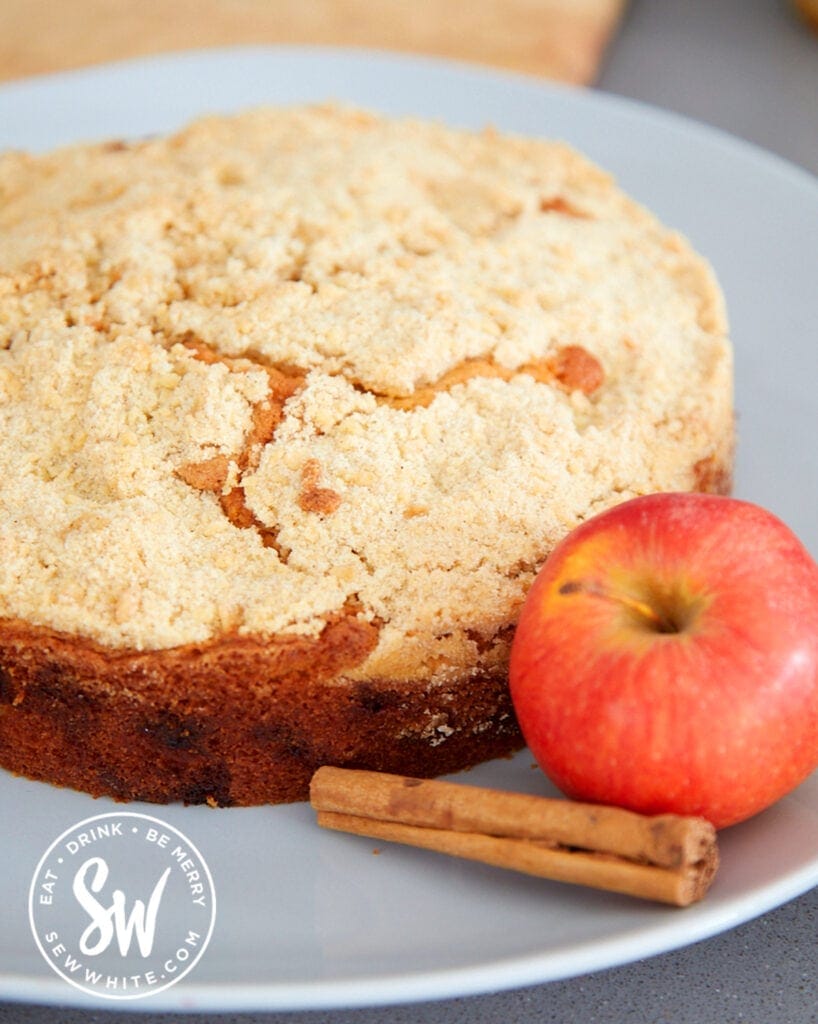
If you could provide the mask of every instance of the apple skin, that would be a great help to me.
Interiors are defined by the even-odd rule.
[[[511,694],[522,732],[540,767],[565,794],[574,799],[620,806],[648,814],[669,812],[706,817],[719,829],[754,815],[793,789],[818,766],[818,567],[792,531],[769,511],[738,499],[706,494],[659,493],[629,500],[582,523],[554,549],[536,579],[524,603],[512,646],[510,668]]]

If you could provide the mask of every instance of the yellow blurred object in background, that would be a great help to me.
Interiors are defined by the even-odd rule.
[[[577,84],[588,84],[595,79],[606,43],[624,11],[626,0],[138,0],[0,0],[0,80],[156,53],[243,44],[311,44],[397,50],[499,66]]]

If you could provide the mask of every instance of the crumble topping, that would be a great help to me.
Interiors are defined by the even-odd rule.
[[[621,192],[608,176],[563,144],[452,129],[332,107],[306,107],[204,119],[168,139],[72,147],[41,157],[9,152],[0,158],[0,613],[87,637],[113,648],[153,649],[206,640],[224,634],[318,634],[328,615],[345,608],[381,626],[378,646],[358,674],[433,677],[491,655],[491,639],[514,618],[534,573],[556,541],[583,518],[633,494],[700,486],[702,465],[729,465],[732,430],[731,356],[721,295],[706,262]]]

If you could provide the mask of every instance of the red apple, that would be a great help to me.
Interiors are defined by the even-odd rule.
[[[701,815],[720,828],[752,816],[791,790],[818,766],[818,567],[791,530],[770,512],[747,502],[715,495],[662,493],[629,500],[581,524],[556,547],[535,581],[523,607],[511,651],[510,690],[523,734],[541,768],[563,792],[575,799],[617,805],[650,814],[665,812]]]

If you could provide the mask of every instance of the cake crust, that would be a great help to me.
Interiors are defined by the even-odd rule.
[[[440,775],[516,750],[523,745],[508,697],[505,673],[497,668],[432,685],[414,680],[350,680],[344,673],[362,662],[377,642],[377,628],[347,614],[331,617],[317,638],[231,638],[159,652],[111,651],[93,643],[18,622],[0,623],[0,763],[23,775],[122,800],[199,803],[222,806],[286,802],[305,798],[312,773],[324,763],[424,776]]]
[[[8,153],[0,161],[0,765],[37,778],[126,799],[253,803],[304,798],[309,775],[321,762],[438,775],[514,749],[521,743],[504,684],[511,631],[529,586],[549,551],[568,530],[613,503],[656,490],[729,491],[733,446],[732,357],[721,293],[708,263],[584,158],[565,145],[320,106],[203,119],[168,138],[74,146],[43,156]]]

